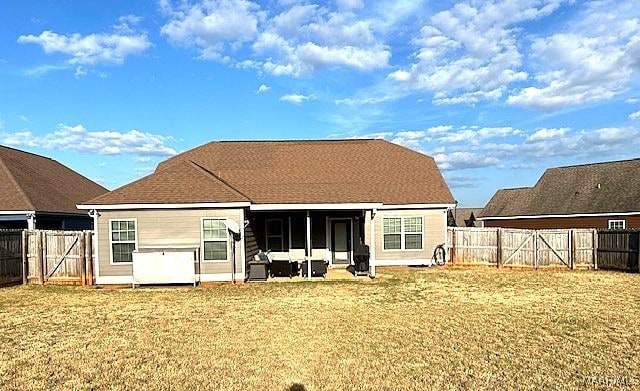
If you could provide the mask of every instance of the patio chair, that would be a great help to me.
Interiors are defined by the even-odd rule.
[[[287,258],[287,259],[271,259],[270,271],[271,277],[287,277],[291,278],[295,275],[294,272],[294,266],[292,261],[291,263],[291,259]]]

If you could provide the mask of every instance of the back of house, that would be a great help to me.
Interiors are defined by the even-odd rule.
[[[258,141],[212,142],[173,157],[159,164],[153,174],[78,206],[93,212],[97,250],[97,284],[134,284],[134,259],[142,252],[182,251],[193,254],[194,278],[201,282],[244,279],[248,262],[261,250],[270,250],[272,258],[305,261],[322,260],[331,266],[344,266],[354,262],[354,251],[360,244],[368,245],[372,265],[407,265],[429,263],[435,246],[446,241],[447,209],[454,207],[454,199],[432,157],[383,140],[324,140],[320,141]],[[229,226],[238,226],[242,232],[239,241],[234,243],[228,231]]]

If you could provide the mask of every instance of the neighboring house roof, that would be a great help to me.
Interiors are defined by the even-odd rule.
[[[553,168],[546,170],[534,187],[514,189],[504,189],[497,191],[481,213],[481,218],[520,216],[563,215],[613,213],[640,212],[640,159],[608,162]]]
[[[484,209],[482,208],[455,208],[455,227],[464,227],[475,226],[473,224],[481,211]]]
[[[86,202],[92,205],[106,205],[138,203],[144,200],[155,203],[185,203],[249,201],[255,204],[323,204],[380,202],[386,204],[453,204],[454,200],[433,158],[398,145],[382,140],[328,140],[324,141],[256,141],[212,142],[183,153],[160,163],[153,174],[96,199]],[[180,180],[186,161],[201,168],[199,178]],[[204,192],[201,184],[206,181],[214,182],[219,192]],[[152,188],[151,182],[165,190],[159,194]],[[173,181],[180,181],[183,186],[191,182],[191,187],[172,185]],[[223,197],[219,191],[226,191]]]
[[[77,204],[107,192],[107,189],[52,159],[38,155],[3,146],[0,146],[0,205],[1,211],[30,211],[76,213],[84,213],[75,208]]]

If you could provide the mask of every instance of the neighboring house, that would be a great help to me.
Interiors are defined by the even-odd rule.
[[[93,221],[86,211],[77,209],[77,204],[108,192],[108,190],[52,159],[38,155],[3,146],[0,146],[0,229],[39,229],[78,230],[91,229]]]
[[[332,140],[328,141],[258,141],[212,142],[161,162],[153,174],[78,206],[92,211],[95,219],[97,284],[115,284],[132,283],[132,252],[161,248],[196,248],[198,281],[223,281],[233,278],[244,279],[248,261],[261,250],[271,250],[274,257],[324,259],[331,265],[350,264],[353,259],[354,244],[362,243],[370,245],[371,265],[408,265],[429,263],[435,246],[446,241],[447,209],[454,207],[454,200],[433,158],[384,140]],[[236,245],[236,264],[232,265],[232,245],[225,224],[229,219],[244,228],[241,240]]]
[[[478,221],[477,217],[484,208],[460,208],[456,207],[455,209],[449,210],[448,225],[454,227],[483,227],[482,221]]]
[[[569,228],[640,228],[640,159],[627,160],[571,166],[547,169],[534,187],[498,190],[480,214],[480,218],[487,227],[498,227],[540,229]]]

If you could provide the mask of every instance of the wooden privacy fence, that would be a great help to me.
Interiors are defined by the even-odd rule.
[[[636,230],[598,230],[598,246],[597,250],[598,262],[600,268],[605,269],[620,270],[632,272],[640,272],[640,231]]]
[[[533,230],[498,228],[469,228],[449,227],[448,232],[448,247],[449,261],[455,265],[482,265],[498,267],[549,268],[566,268],[570,269],[598,267],[597,252],[597,231],[593,229]]]
[[[0,231],[0,286],[17,283],[22,281],[22,257],[23,231]]]
[[[25,231],[26,243],[25,250],[23,254],[23,283],[43,283],[89,285],[93,285],[93,254],[92,231],[53,231],[35,230],[33,231]]]

